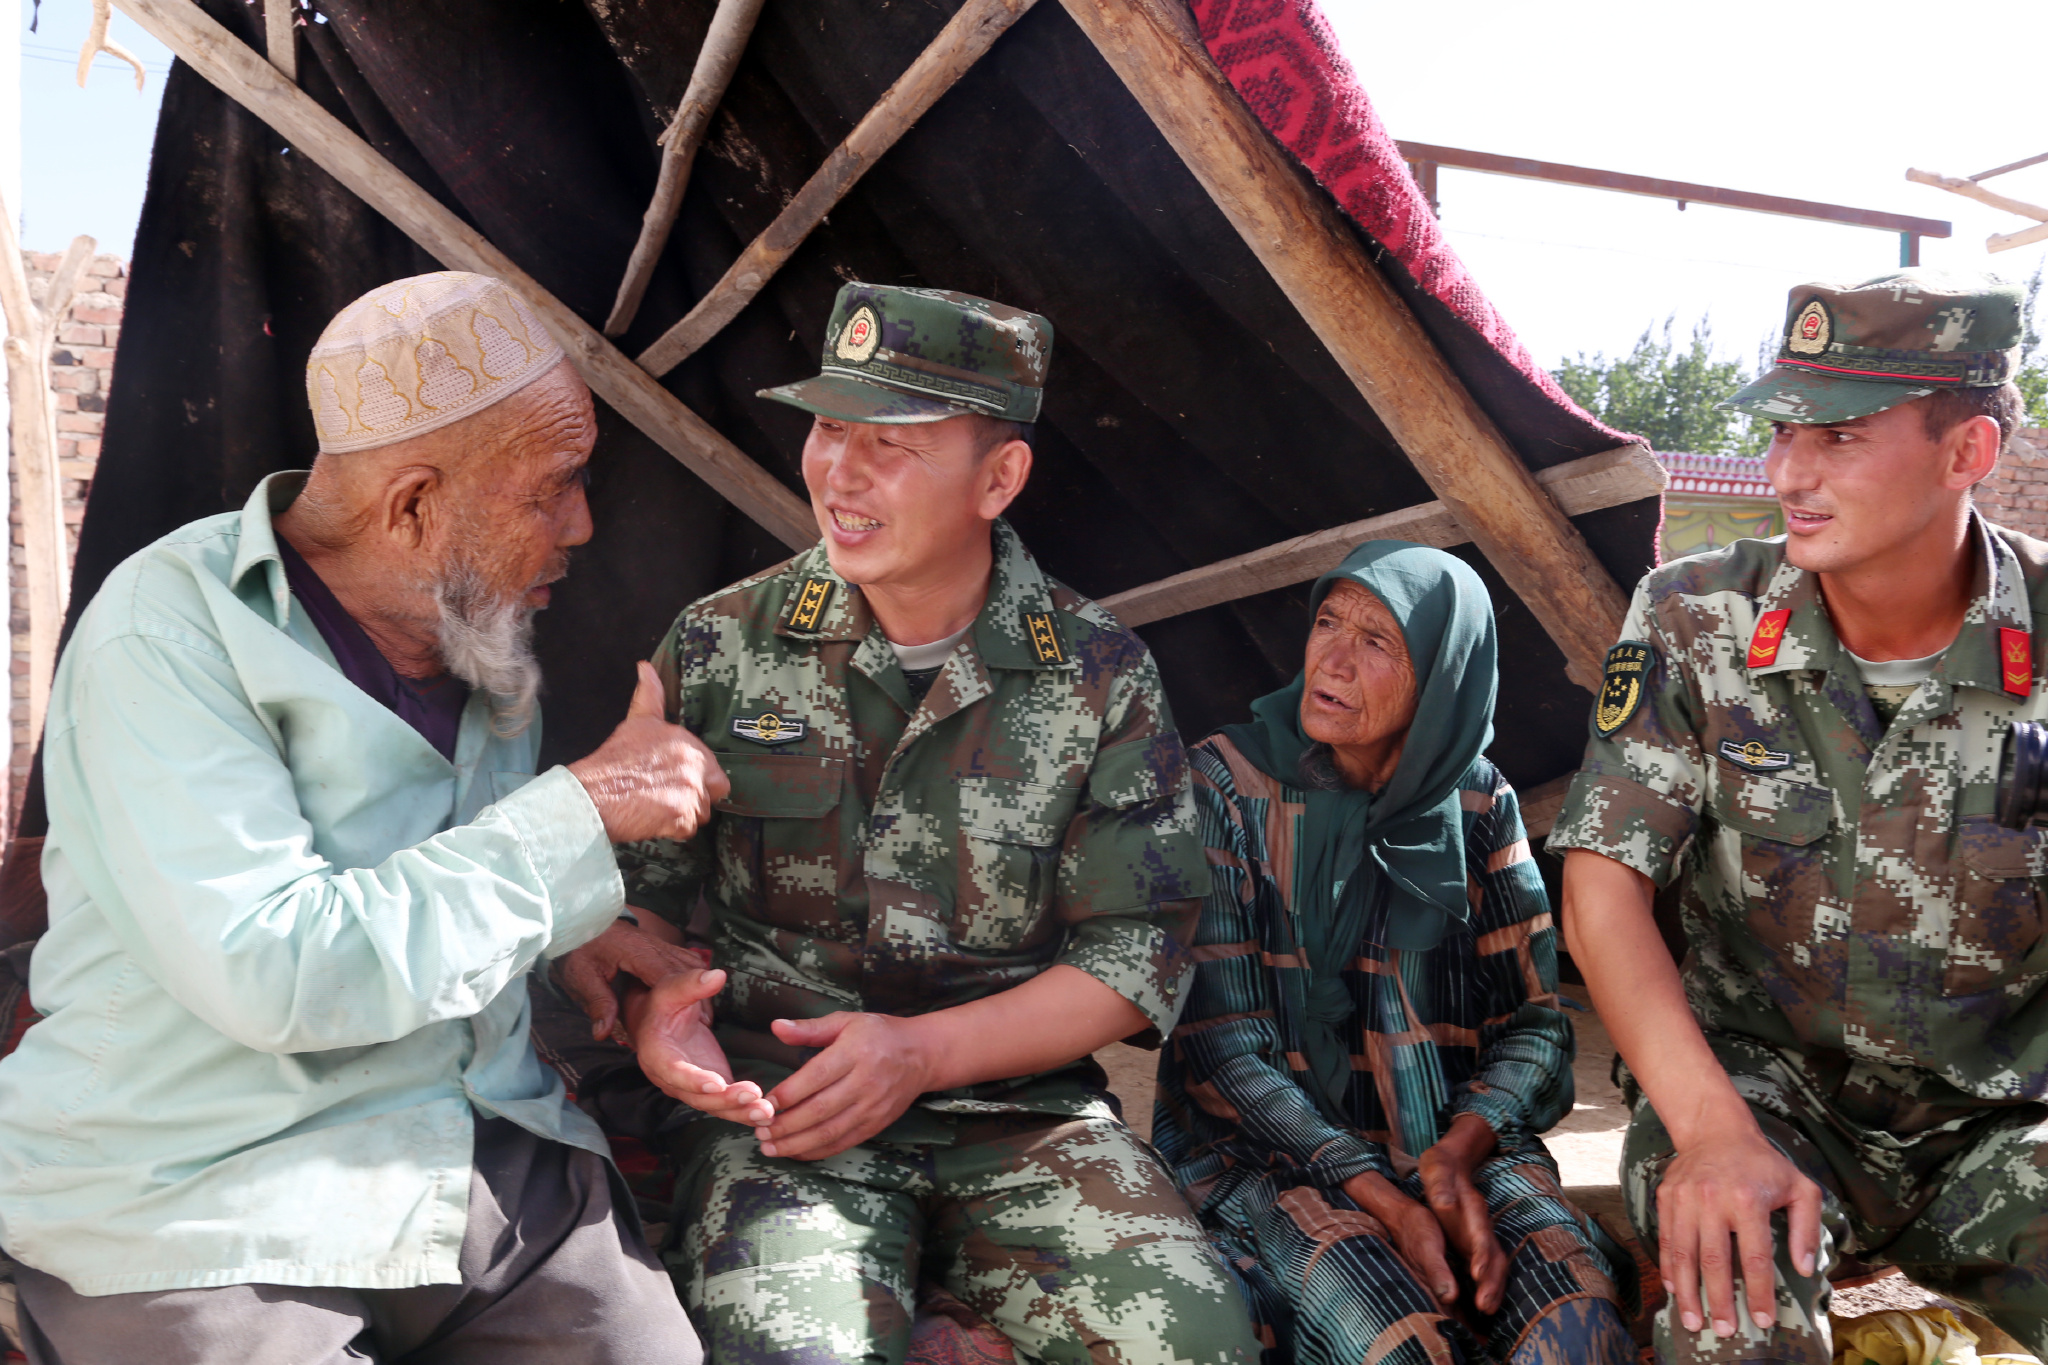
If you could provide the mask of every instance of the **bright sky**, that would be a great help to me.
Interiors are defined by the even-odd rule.
[[[2048,43],[2048,6],[2037,0],[1983,0],[1946,21],[1921,0],[1866,0],[1858,6],[1787,6],[1780,0],[1724,0],[1715,6],[1584,0],[1537,6],[1522,0],[1461,0],[1450,25],[1443,6],[1321,0],[1380,115],[1398,138],[1953,221],[1953,238],[1923,241],[1923,264],[2026,278],[2048,254],[2048,243],[1987,256],[1984,238],[2025,226],[2024,220],[1903,178],[1908,165],[1964,176],[2048,150],[2048,121],[2035,76]],[[1867,277],[1897,266],[1894,234],[1566,187],[1445,169],[1438,188],[1450,241],[1538,359],[1549,366],[1578,351],[1624,351],[1646,325],[1676,314],[1681,331],[1710,316],[1722,354],[1753,364],[1758,344],[1779,325],[1786,289],[1806,279]],[[82,231],[120,255],[130,251],[168,53],[117,11],[111,32],[151,68],[146,94],[136,96],[125,66],[102,56],[85,91],[75,88],[72,69],[89,10],[86,0],[44,0],[38,34],[23,32],[24,244],[57,251]],[[2048,205],[2048,163],[1989,182],[2008,196]],[[1991,54],[2012,54],[2001,72]]]

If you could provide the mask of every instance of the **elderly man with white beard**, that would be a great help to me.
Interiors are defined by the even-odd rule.
[[[592,527],[582,487],[596,431],[588,392],[523,301],[495,279],[448,272],[395,282],[357,301],[328,325],[307,366],[321,453],[311,471],[272,474],[239,511],[188,524],[115,569],[81,617],[55,677],[45,742],[49,927],[32,960],[31,996],[44,1016],[0,1067],[0,1243],[15,1260],[25,1338],[38,1365],[166,1364],[315,1365],[353,1361],[695,1365],[698,1344],[607,1160],[605,1143],[528,1041],[527,971],[581,946],[583,971],[658,978],[695,959],[616,924],[625,907],[613,842],[692,834],[727,787],[708,749],[667,721],[649,668],[624,722],[594,754],[540,775],[531,619]]]

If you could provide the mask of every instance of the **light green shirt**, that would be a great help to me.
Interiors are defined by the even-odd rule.
[[[605,1142],[529,1044],[525,975],[534,961],[590,941],[616,917],[624,893],[601,822],[581,784],[563,768],[533,779],[538,736],[494,737],[486,698],[472,697],[451,764],[411,726],[349,682],[288,588],[270,520],[302,487],[302,473],[266,478],[241,512],[198,520],[118,566],[81,617],[55,676],[43,752],[50,827],[43,864],[51,922],[33,957],[31,997],[45,1016],[0,1066],[0,1245],[87,1295],[252,1282],[372,1288],[456,1282],[471,1176],[472,1108],[602,1154]]]

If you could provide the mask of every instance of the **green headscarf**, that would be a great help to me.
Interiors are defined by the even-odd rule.
[[[1356,956],[1370,912],[1386,897],[1386,946],[1407,951],[1434,948],[1454,921],[1461,925],[1469,918],[1459,781],[1490,742],[1498,671],[1492,603],[1472,568],[1440,550],[1393,539],[1365,542],[1312,587],[1313,609],[1340,578],[1358,582],[1386,604],[1404,634],[1416,677],[1418,705],[1394,774],[1381,790],[1308,790],[1297,858],[1295,917],[1311,971],[1305,1043],[1308,1061],[1333,1117],[1339,1121],[1350,1069],[1350,1045],[1341,1030],[1353,1011],[1340,973]],[[1289,686],[1253,702],[1254,721],[1224,731],[1239,751],[1270,776],[1300,788],[1299,760],[1312,743],[1299,726],[1304,677],[1299,673]]]

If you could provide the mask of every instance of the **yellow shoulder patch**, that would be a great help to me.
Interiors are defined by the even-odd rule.
[[[1602,686],[1597,698],[1593,721],[1595,731],[1602,738],[1610,737],[1627,723],[1639,708],[1645,694],[1648,671],[1655,656],[1653,648],[1645,642],[1625,640],[1615,645],[1606,655]]]

